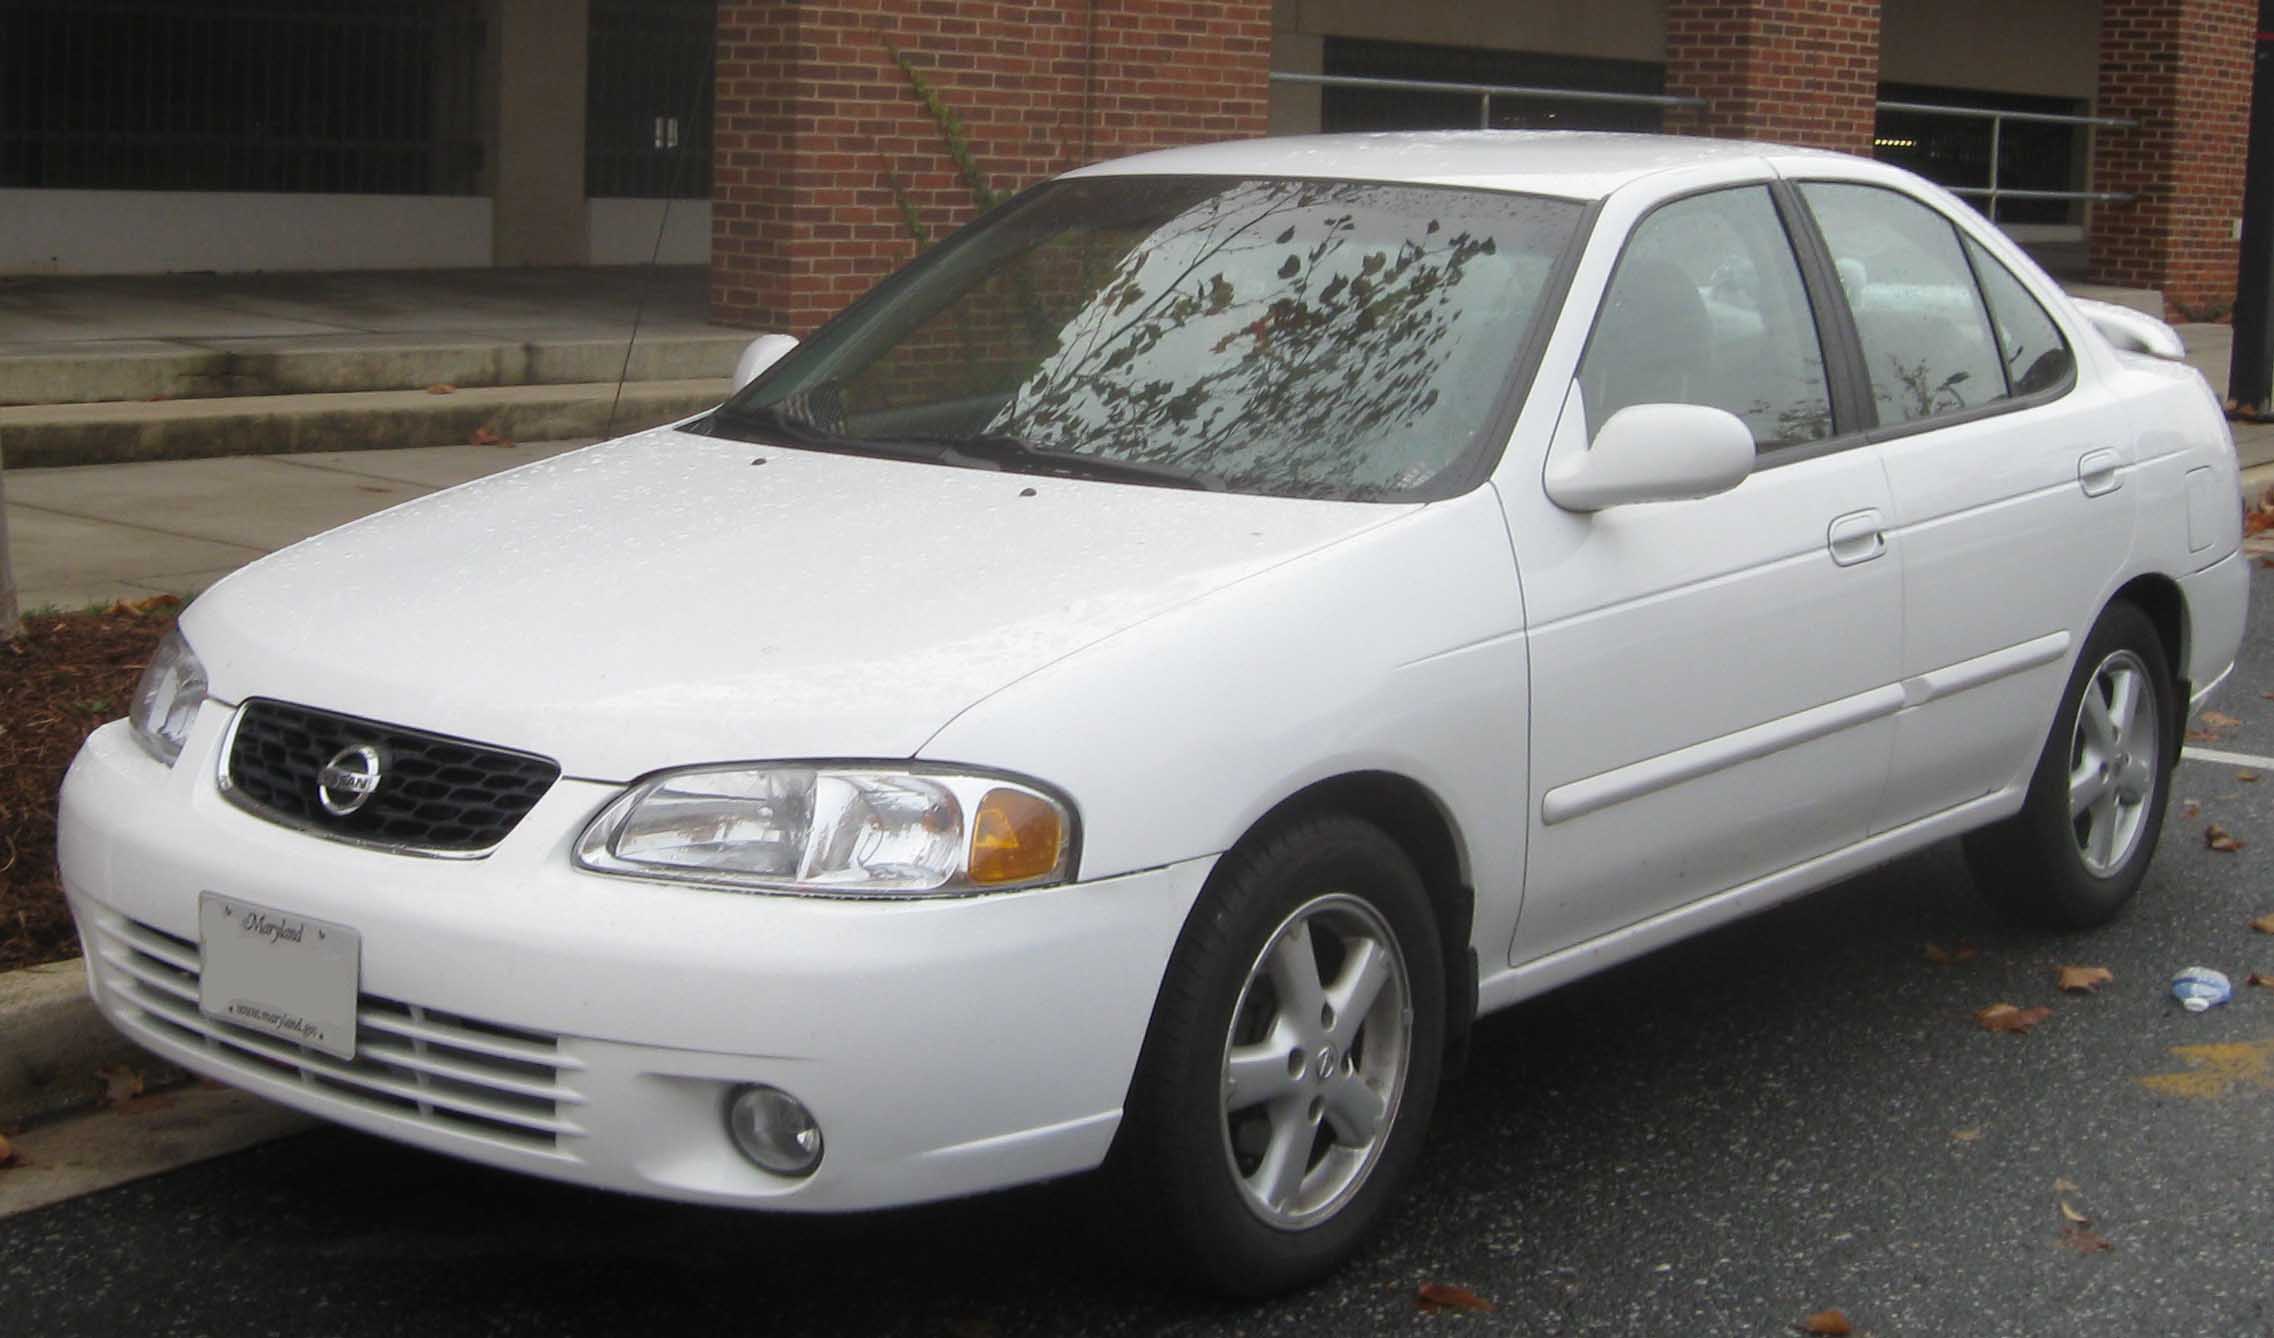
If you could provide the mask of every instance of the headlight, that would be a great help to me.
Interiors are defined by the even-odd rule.
[[[171,767],[182,751],[198,708],[207,694],[206,672],[177,628],[168,631],[154,651],[136,689],[130,719],[134,737],[156,758]]]
[[[577,864],[594,871],[767,891],[846,896],[952,895],[1037,886],[1065,880],[1071,868],[1075,828],[1069,806],[1029,784],[991,776],[885,767],[786,765],[682,770],[648,778],[608,806],[587,827],[574,851]]]

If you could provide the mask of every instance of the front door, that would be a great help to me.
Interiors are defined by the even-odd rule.
[[[1891,493],[1875,449],[1833,416],[1817,315],[1787,232],[1794,213],[1763,184],[1687,196],[1660,206],[1637,225],[1617,263],[1568,397],[1547,464],[1588,448],[1595,429],[1622,406],[1681,401],[1729,409],[1752,426],[1760,453],[1756,472],[1733,490],[1705,499],[1565,514],[1522,487],[1504,493],[1524,587],[1532,662],[1530,836],[1525,902],[1511,957],[1520,963],[1647,919],[1863,839],[1889,767],[1901,629],[1900,559],[1886,535]]]

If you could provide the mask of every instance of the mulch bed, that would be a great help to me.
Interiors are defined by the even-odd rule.
[[[65,771],[89,731],[128,712],[136,684],[151,650],[177,617],[180,601],[170,595],[99,611],[27,615],[20,640],[0,641],[0,971],[76,956],[79,947],[56,874],[56,799]]]

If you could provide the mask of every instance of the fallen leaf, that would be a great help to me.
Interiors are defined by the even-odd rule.
[[[2269,914],[2250,921],[2250,927],[2258,932],[2268,934],[2274,934],[2274,914]]]
[[[2199,817],[2201,811],[2200,806],[2196,801],[2190,800],[2182,802],[2182,817],[2191,820]]]
[[[1980,1140],[1984,1135],[1984,1131],[1979,1128],[1971,1128],[1954,1131],[1951,1136],[1954,1141],[1965,1143],[1970,1143]]]
[[[1964,940],[1959,940],[1947,949],[1932,942],[1925,944],[1924,955],[1929,962],[1939,965],[1951,965],[1971,960],[1978,956],[1979,950],[1976,946]]]
[[[2058,968],[2057,984],[2059,989],[2066,992],[2096,992],[2102,984],[2113,981],[2113,973],[2107,967],[2066,965]]]
[[[1416,1295],[1416,1308],[1432,1314],[1452,1310],[1474,1313],[1492,1313],[1496,1308],[1494,1304],[1482,1298],[1468,1288],[1444,1283],[1429,1282],[1421,1284]]]
[[[1841,1310],[1833,1309],[1812,1314],[1793,1327],[1798,1332],[1810,1335],[1850,1335],[1853,1331],[1852,1324]]]
[[[2089,1226],[2092,1219],[2076,1210],[2065,1198],[2060,1204],[2060,1209],[2062,1216],[2067,1222],[2079,1226]]]
[[[2052,1008],[2041,1006],[2023,1009],[2009,1003],[2000,1002],[1974,1013],[1974,1018],[1983,1029],[1994,1032],[2025,1033],[2052,1014]]]
[[[2222,742],[2224,736],[2212,730],[2191,728],[2185,731],[2184,738],[2187,742],[2204,743],[2211,743]]]
[[[470,439],[472,444],[479,446],[510,446],[514,444],[510,439],[502,435],[485,423],[475,429]]]
[[[428,386],[425,392],[431,395],[444,395],[454,393],[456,388],[453,384],[445,383],[435,383]]]
[[[104,1090],[97,1103],[104,1106],[116,1106],[141,1094],[145,1088],[141,1073],[124,1064],[98,1070],[94,1076],[104,1082]]]
[[[8,1169],[19,1164],[19,1159],[13,1147],[5,1136],[0,1136],[0,1170]]]
[[[2239,718],[2217,711],[2205,711],[2198,718],[2202,726],[2213,729],[2228,729],[2238,726],[2242,723]]]
[[[2259,772],[2248,770],[2235,772],[2234,779],[2239,782],[2248,783],[2255,783],[2262,779]]]
[[[2062,1228],[2059,1244],[2074,1251],[2087,1254],[2112,1250],[2112,1243],[2097,1233],[2071,1223]]]
[[[2274,988],[2274,978],[2254,972],[2249,975],[2246,980],[2246,986],[2252,986],[2270,988]]]
[[[2205,843],[2209,849],[2223,853],[2236,853],[2243,849],[2246,843],[2230,834],[2218,824],[2212,823],[2207,826],[2204,833]],[[2265,932],[2274,932],[2273,928]]]
[[[116,1112],[123,1116],[136,1116],[167,1108],[175,1104],[177,1097],[170,1093],[160,1092],[140,1095],[116,1104]]]
[[[2076,1193],[2081,1192],[2080,1186],[2065,1177],[2055,1179],[2053,1190],[2057,1193]]]
[[[2262,557],[2258,559],[2258,566],[2262,569],[2267,569],[2274,570],[2274,557]]]

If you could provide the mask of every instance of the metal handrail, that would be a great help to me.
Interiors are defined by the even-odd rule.
[[[1480,128],[1491,129],[1492,99],[1496,96],[1670,108],[1703,108],[1706,104],[1703,97],[1614,92],[1533,86],[1469,83],[1281,72],[1273,71],[1269,77],[1273,82],[1328,87],[1368,88],[1395,91],[1472,94],[1480,97]]]
[[[1876,102],[1877,110],[1910,112],[1921,114],[2058,124],[2097,126],[2116,128],[2133,128],[2137,123],[2127,118],[2038,112],[1886,100]]]
[[[2003,126],[2006,121],[2119,129],[2133,128],[2137,123],[2126,118],[1981,108],[1887,100],[1877,101],[1875,109],[1922,115],[1989,120],[1991,131],[1988,184],[1981,187],[1945,186],[1952,194],[1987,201],[1985,216],[1995,222],[2000,199],[2111,203],[2127,202],[2134,197],[2126,192],[2058,191],[2000,188],[1999,179]]]

